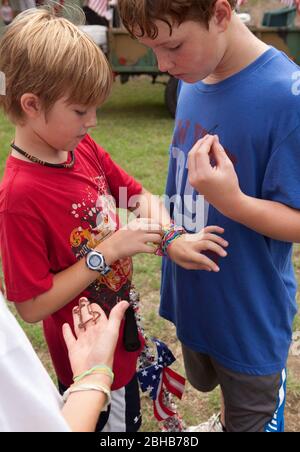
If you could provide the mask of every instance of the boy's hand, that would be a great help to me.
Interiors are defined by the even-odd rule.
[[[222,248],[228,246],[228,242],[216,234],[222,234],[225,230],[216,226],[208,226],[200,232],[196,234],[185,234],[173,242],[168,249],[168,255],[175,263],[188,270],[202,270],[218,272],[221,270],[216,263],[202,253],[204,251],[212,252],[222,257],[227,257],[227,252]]]
[[[217,136],[206,135],[205,137],[197,142],[190,152],[188,160],[189,182],[199,193],[203,195],[208,202],[225,215],[237,208],[242,194],[239,185],[238,178],[233,165],[219,141]],[[214,167],[211,163],[211,157],[216,162]]]
[[[162,238],[162,226],[150,219],[143,218],[139,219],[136,219],[117,231],[105,241],[98,246],[102,249],[105,244],[110,248],[110,255],[113,250],[114,257],[113,261],[133,256],[139,253],[143,253],[154,254],[156,251],[156,245],[160,245]]]

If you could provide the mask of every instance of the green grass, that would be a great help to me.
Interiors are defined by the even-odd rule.
[[[92,133],[93,138],[102,145],[121,166],[143,183],[146,188],[156,194],[163,195],[168,163],[168,148],[172,134],[173,122],[164,105],[164,85],[152,85],[150,79],[143,77],[132,80],[126,85],[115,84],[111,98],[99,112],[99,123]],[[180,347],[176,338],[174,329],[169,323],[158,317],[157,313],[159,301],[160,273],[160,259],[153,256],[139,256],[134,259],[135,271],[134,281],[137,288],[141,293],[142,311],[146,331],[148,335],[158,336],[168,343],[174,354],[178,359],[174,368],[183,373],[183,366]],[[209,395],[200,395],[188,385],[184,401],[179,404],[179,411],[189,425],[204,420],[217,409],[219,402],[219,394],[218,389]],[[21,322],[33,345],[49,371],[53,375],[40,325],[27,325]],[[0,171],[3,171],[5,159],[9,151],[9,144],[13,137],[13,128],[4,117],[0,114],[0,144],[1,148]],[[143,395],[144,431],[154,431],[158,429],[157,423],[153,421],[152,406]],[[300,281],[300,248],[296,246],[295,255],[295,266],[298,278]],[[291,377],[289,387],[292,393],[299,395],[299,384]],[[300,330],[300,315],[295,319],[295,329]]]

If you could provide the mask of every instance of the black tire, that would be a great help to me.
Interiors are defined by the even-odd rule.
[[[165,90],[165,103],[172,117],[174,118],[176,113],[177,103],[177,92],[179,80],[173,77],[170,77]]]

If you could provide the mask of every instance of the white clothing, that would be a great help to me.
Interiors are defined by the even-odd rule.
[[[42,364],[35,353],[28,339],[16,320],[7,307],[3,297],[0,292],[0,432],[66,432],[70,430],[60,411],[62,404],[62,400],[56,388]]]

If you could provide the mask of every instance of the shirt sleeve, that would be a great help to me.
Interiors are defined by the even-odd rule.
[[[62,401],[52,381],[36,355],[28,339],[14,317],[8,310],[0,293],[0,330],[1,334],[0,351],[0,432],[57,432],[70,430],[60,413]]]
[[[53,276],[50,272],[50,264],[48,258],[47,246],[44,237],[44,224],[32,217],[4,212],[1,217],[2,224],[1,231],[1,254],[7,297],[10,301],[17,302],[24,302],[47,291],[52,287],[53,281]]]
[[[281,203],[295,209],[300,210],[300,149],[299,145],[300,141],[300,127],[297,127],[278,147],[273,153],[266,170],[263,183],[262,194],[262,198],[265,199]]]
[[[118,165],[112,160],[110,156],[107,152],[103,151],[102,154],[102,159],[101,163],[111,191],[112,195],[115,199],[118,208],[127,209],[129,205],[133,205],[130,203],[130,199],[135,196],[141,194],[142,190],[142,185],[139,183],[131,176],[127,173]]]

